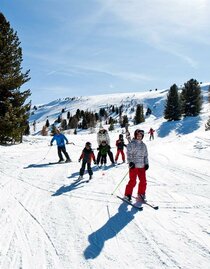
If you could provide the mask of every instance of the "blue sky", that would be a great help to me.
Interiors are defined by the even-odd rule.
[[[15,1],[1,0],[0,9],[10,23],[12,28],[17,31],[23,51],[23,72],[30,68],[30,80],[23,88],[30,88],[32,93],[31,98],[33,104],[45,103],[61,97],[67,97],[126,92],[145,91],[156,88],[161,89],[168,88],[174,83],[180,85],[192,78],[209,83],[210,57],[209,49],[210,45],[210,0],[204,0],[80,0],[38,0],[34,1],[22,0]]]

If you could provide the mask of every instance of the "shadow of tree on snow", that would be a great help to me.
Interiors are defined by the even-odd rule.
[[[129,223],[134,219],[134,215],[138,212],[140,212],[138,210],[132,207],[130,211],[128,211],[128,206],[126,203],[122,203],[118,209],[118,212],[113,216],[100,228],[99,229],[88,236],[89,245],[87,247],[84,251],[84,255],[85,259],[94,259],[98,256],[99,256],[103,248],[106,241],[114,237]]]
[[[200,116],[195,116],[197,117],[188,117],[181,119],[183,120],[175,121],[163,122],[158,130],[158,136],[162,138],[167,136],[170,132],[175,131],[176,131],[177,134],[179,134],[183,135],[191,133],[199,128],[199,123],[201,120]]]

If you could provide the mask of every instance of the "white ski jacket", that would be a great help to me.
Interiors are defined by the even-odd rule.
[[[110,145],[110,140],[109,135],[107,131],[108,130],[100,130],[97,134],[97,139],[98,145],[100,145],[102,141],[106,141],[107,144]]]
[[[127,159],[128,163],[132,162],[134,163],[136,168],[144,168],[146,164],[150,164],[148,162],[148,154],[147,147],[143,142],[138,140],[134,139],[127,145]]]

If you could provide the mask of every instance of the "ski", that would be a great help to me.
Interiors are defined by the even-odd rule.
[[[144,204],[154,209],[154,210],[158,210],[159,208],[159,206],[151,204],[145,201],[142,203]]]
[[[115,196],[118,198],[124,202],[125,202],[138,210],[141,211],[143,210],[143,207],[142,206],[138,206],[127,200],[119,196]]]
[[[79,182],[83,180],[83,179],[76,178],[78,179],[74,179],[73,182]]]
[[[154,210],[158,210],[159,208],[159,206],[155,205],[152,204],[146,201],[141,201],[141,203],[146,205],[154,209]],[[137,197],[131,196],[134,198],[137,200]]]
[[[64,164],[71,163],[73,161],[65,162],[67,161],[62,161],[60,162],[49,162],[48,165],[60,164]]]
[[[50,165],[59,164],[66,164],[66,162],[64,161],[62,162],[51,162],[47,163]]]

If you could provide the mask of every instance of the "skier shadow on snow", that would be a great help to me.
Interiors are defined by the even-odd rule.
[[[51,163],[44,163],[40,164],[29,164],[28,166],[24,167],[24,169],[31,168],[39,168],[46,167],[52,165]]]
[[[72,173],[71,176],[67,177],[70,178],[74,178],[79,176],[79,172],[74,172],[76,173]]]
[[[71,176],[67,177],[70,178],[74,178],[79,176],[79,172],[74,172],[76,173],[72,173]],[[96,165],[92,167],[92,170],[93,172],[98,170],[98,165],[97,167]],[[87,169],[84,173],[84,175],[88,174]]]
[[[84,184],[84,182],[82,181],[76,181],[70,184],[71,185],[65,186],[65,185],[61,187],[53,194],[51,195],[54,196],[58,196],[63,194],[67,192],[69,192],[75,190],[79,188],[80,188],[84,187],[79,185]]]
[[[89,245],[87,247],[84,251],[84,256],[86,260],[90,259],[94,259],[99,256],[103,248],[106,241],[110,239],[115,237],[124,227],[134,219],[134,215],[138,212],[140,212],[138,210],[132,207],[130,211],[128,211],[128,207],[129,205],[125,203],[122,203],[119,207],[117,213],[113,216],[100,228],[99,229],[88,236]]]

